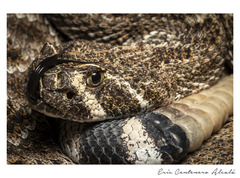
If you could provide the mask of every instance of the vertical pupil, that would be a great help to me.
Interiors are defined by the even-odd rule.
[[[95,84],[99,83],[101,79],[101,75],[100,72],[96,72],[92,74],[92,80],[93,84]]]

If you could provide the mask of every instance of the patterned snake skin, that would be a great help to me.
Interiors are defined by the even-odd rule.
[[[192,102],[186,106],[187,100],[178,100],[207,88],[217,83],[225,73],[224,66],[232,66],[232,15],[170,15],[140,14],[118,15],[103,14],[59,15],[44,15],[8,14],[8,68],[8,101],[7,105],[8,117],[8,163],[46,164],[57,163],[63,164],[78,163],[166,163],[177,162],[184,158],[188,152],[192,152],[200,147],[203,141],[210,137],[211,133],[218,131],[232,113],[232,76],[219,83],[216,87],[221,94],[216,94],[210,90],[202,94],[204,101]],[[200,125],[188,118],[182,119],[187,125],[177,121],[191,111],[190,107],[200,107],[202,112],[206,113],[204,122],[199,121]],[[55,127],[61,149],[67,156],[63,155],[53,137],[45,140],[38,132],[46,132],[49,128],[49,123]],[[208,100],[209,96],[216,95],[217,106],[210,112],[203,108],[213,101]],[[42,148],[35,147],[36,141],[43,142]],[[214,110],[225,116],[214,117]],[[179,102],[180,109],[177,104],[169,105],[175,101]]]

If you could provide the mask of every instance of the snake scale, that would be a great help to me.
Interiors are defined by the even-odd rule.
[[[224,69],[232,67],[233,42],[232,37],[233,15],[227,14],[108,14],[8,14],[7,25],[7,95],[8,163],[45,164],[92,163],[125,163],[130,164],[175,163],[183,159],[187,153],[197,150],[206,139],[214,132],[218,131],[232,114],[233,96],[232,89],[233,81],[232,76],[222,77],[230,74]],[[53,136],[49,138],[49,123],[56,132],[61,151]],[[220,81],[217,85],[210,89],[207,89]]]

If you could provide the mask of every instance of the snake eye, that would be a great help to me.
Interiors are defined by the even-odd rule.
[[[95,87],[100,85],[103,80],[104,77],[103,72],[104,71],[96,71],[98,72],[94,72],[89,75],[87,79],[87,85],[91,87]]]

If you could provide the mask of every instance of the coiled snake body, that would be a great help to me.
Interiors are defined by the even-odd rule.
[[[216,120],[209,118],[197,123],[189,118],[185,119],[190,126],[177,121],[187,113],[188,106],[182,104],[169,105],[174,101],[208,88],[218,82],[223,74],[225,61],[232,61],[232,15],[156,15],[152,14],[108,15],[85,14],[87,15],[49,15],[45,17],[36,15],[18,16],[31,29],[35,27],[34,31],[27,32],[27,36],[18,39],[16,28],[12,26],[16,16],[8,15],[8,141],[17,146],[22,142],[20,138],[26,138],[29,130],[34,130],[36,122],[28,116],[44,118],[40,113],[48,116],[61,119],[57,121],[61,148],[75,163],[170,163],[178,161],[185,157],[187,152],[196,150],[212,133],[217,131],[232,113],[232,100],[226,103],[226,99],[216,99],[225,110],[224,116],[219,116]],[[232,81],[231,76],[223,85],[219,84],[220,87],[228,85],[232,91]],[[231,98],[233,93],[220,89],[225,91],[226,98]],[[59,46],[59,43],[67,39],[75,39]],[[205,105],[201,102],[192,102],[192,105]],[[20,65],[16,64],[16,58],[22,60]],[[8,146],[10,157],[13,146]],[[55,44],[48,43],[41,45],[46,41],[54,42]],[[216,95],[211,92],[205,92],[211,95]],[[33,107],[35,113],[30,114]],[[206,112],[203,107],[200,112]],[[211,127],[205,128],[209,123]],[[157,108],[168,106],[164,109]],[[40,52],[39,46],[43,46]],[[31,66],[27,69],[33,59]],[[39,52],[38,57],[34,56]]]

